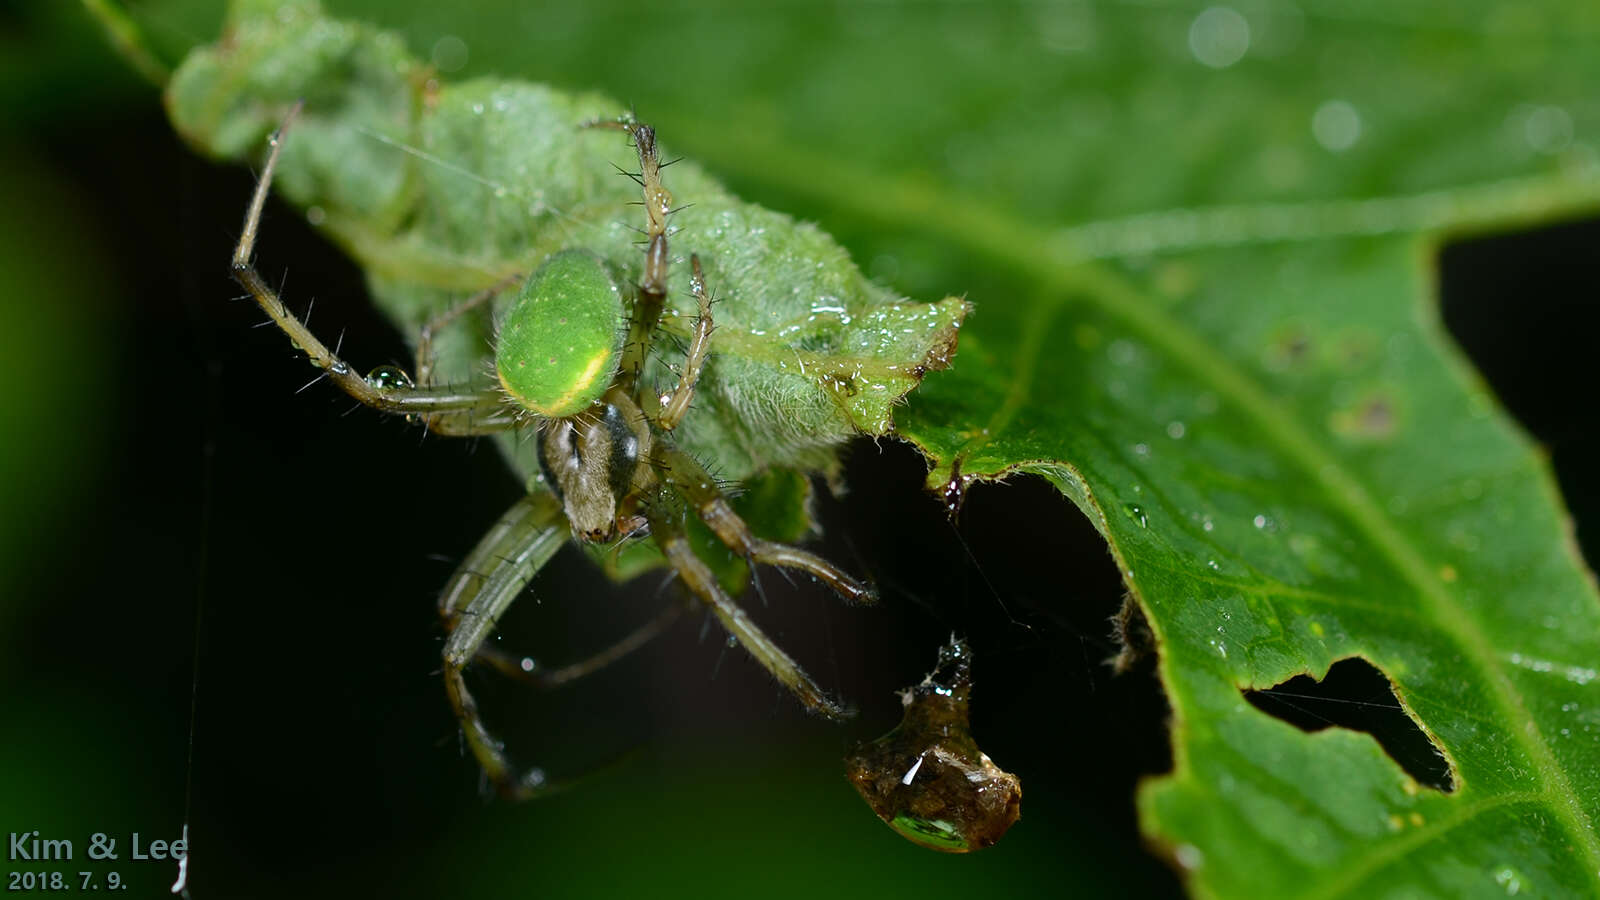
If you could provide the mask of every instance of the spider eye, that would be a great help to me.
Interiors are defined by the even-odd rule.
[[[599,257],[585,251],[566,251],[551,256],[528,280],[500,324],[495,366],[501,384],[520,405],[552,419],[574,415],[593,404],[608,389],[617,368],[625,332],[622,296]]]

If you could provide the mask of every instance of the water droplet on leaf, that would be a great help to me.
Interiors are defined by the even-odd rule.
[[[926,848],[960,854],[986,847],[998,841],[1020,815],[1021,781],[1000,769],[984,754],[970,735],[971,652],[961,640],[954,638],[940,650],[939,665],[919,684],[900,693],[905,709],[901,724],[883,738],[861,745],[846,760],[847,775],[873,811],[897,833]]]
[[[1250,28],[1246,19],[1236,10],[1223,6],[1213,6],[1202,11],[1191,23],[1188,35],[1189,48],[1195,59],[1210,68],[1221,69],[1234,65],[1244,57],[1250,46]]]

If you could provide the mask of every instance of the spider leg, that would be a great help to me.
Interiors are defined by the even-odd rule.
[[[540,668],[527,658],[487,645],[480,648],[475,660],[489,665],[507,677],[539,689],[551,689],[577,681],[615,662],[646,644],[662,633],[686,611],[688,604],[680,600],[666,606],[653,618],[608,647],[584,659],[556,668]]]
[[[515,426],[515,419],[498,390],[464,390],[446,387],[377,384],[356,373],[350,365],[313,334],[286,306],[260,275],[251,260],[260,226],[262,212],[282,146],[284,132],[298,110],[297,106],[270,140],[270,152],[246,215],[244,227],[232,259],[232,275],[291,341],[306,353],[311,362],[344,391],[363,404],[386,412],[419,415],[438,421],[448,420],[451,433],[472,434],[505,430]]]
[[[458,618],[484,591],[487,583],[528,538],[563,524],[559,502],[549,493],[530,493],[517,501],[483,536],[478,543],[459,564],[439,596],[437,603],[438,612],[453,631]],[[566,536],[562,535],[556,540],[556,546]]]
[[[430,318],[420,331],[415,358],[418,384],[430,387],[432,383],[434,359],[432,345],[435,335],[464,315],[478,308],[522,280],[524,276],[520,273],[502,279],[451,308]]]
[[[678,384],[656,419],[657,424],[663,429],[669,431],[675,429],[689,408],[697,381],[708,357],[710,336],[714,328],[712,318],[710,298],[705,286],[700,261],[698,255],[691,255],[692,276],[691,286],[698,305],[698,314],[692,339]]]
[[[796,547],[764,540],[755,536],[726,500],[713,478],[692,457],[673,447],[664,447],[665,477],[688,501],[696,514],[716,535],[722,543],[748,560],[805,572],[823,582],[844,600],[854,603],[874,603],[877,598],[876,592],[821,557]]]
[[[737,603],[723,591],[714,574],[693,552],[681,524],[674,516],[656,513],[650,517],[652,535],[665,556],[685,585],[708,606],[732,637],[740,644],[808,709],[830,719],[841,720],[853,715],[853,711],[829,698],[786,652],[770,639]]]
[[[544,527],[551,517],[561,515],[553,495],[539,494],[525,497],[505,513],[462,561],[439,596],[438,611],[447,628],[454,632],[463,612],[485,588],[497,566],[514,557],[521,537]],[[480,643],[474,660],[488,665],[507,677],[541,688],[551,688],[574,681],[621,658],[660,634],[683,612],[683,604],[675,603],[666,607],[653,619],[609,647],[583,660],[555,669],[530,668],[528,657],[505,651],[489,643]]]
[[[434,347],[435,336],[465,315],[477,309],[524,279],[520,273],[502,279],[489,287],[472,295],[466,300],[430,318],[419,331],[415,356],[416,384],[424,389],[433,389],[435,360]],[[420,416],[427,429],[438,433],[453,436],[480,434],[490,430],[502,430],[498,425],[502,420],[508,424],[516,424],[515,417],[508,413],[495,421],[497,426],[488,426],[484,420],[462,422],[460,416],[433,414]]]
[[[655,132],[652,127],[634,121],[629,116],[618,120],[588,122],[585,127],[610,128],[625,131],[633,140],[639,158],[640,172],[635,178],[641,188],[646,217],[646,239],[645,260],[638,287],[639,295],[635,303],[621,362],[619,384],[630,389],[642,370],[649,353],[651,338],[657,326],[664,303],[669,263],[666,220],[673,210],[673,198],[661,182],[660,171],[662,167],[657,150]]]
[[[543,771],[534,768],[518,775],[504,752],[503,744],[489,731],[463,677],[464,670],[479,653],[502,614],[568,538],[569,532],[558,503],[548,494],[537,494],[524,497],[495,524],[463,562],[439,599],[439,609],[452,627],[443,652],[445,686],[467,743],[485,773],[501,794],[518,800],[550,790]]]

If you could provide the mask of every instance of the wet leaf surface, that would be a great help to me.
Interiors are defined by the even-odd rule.
[[[936,460],[929,484],[1028,474],[1048,478],[1096,524],[1149,618],[1172,710],[1175,771],[1148,783],[1138,797],[1145,832],[1184,869],[1196,894],[1230,896],[1593,894],[1600,890],[1600,603],[1571,539],[1548,467],[1444,338],[1433,302],[1436,249],[1447,236],[1556,220],[1600,208],[1597,162],[1600,20],[1591,6],[1255,4],[1248,7],[922,4],[762,9],[706,4],[538,9],[499,3],[454,7],[348,3],[338,11],[404,28],[411,46],[442,52],[447,34],[471,50],[467,67],[624,96],[674,144],[765,205],[820,220],[874,274],[912,297],[964,294],[975,305],[952,369],[929,378],[896,415],[898,430]],[[1358,655],[1392,680],[1396,696],[1451,763],[1454,793],[1420,787],[1369,736],[1335,728],[1308,734],[1253,707],[1242,695]]]

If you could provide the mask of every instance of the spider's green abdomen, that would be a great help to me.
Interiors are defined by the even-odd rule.
[[[594,403],[610,385],[617,366],[624,335],[624,312],[620,292],[600,259],[589,252],[570,250],[550,256],[527,282],[500,323],[495,364],[501,384],[517,402],[536,413],[555,418],[574,415]]]

